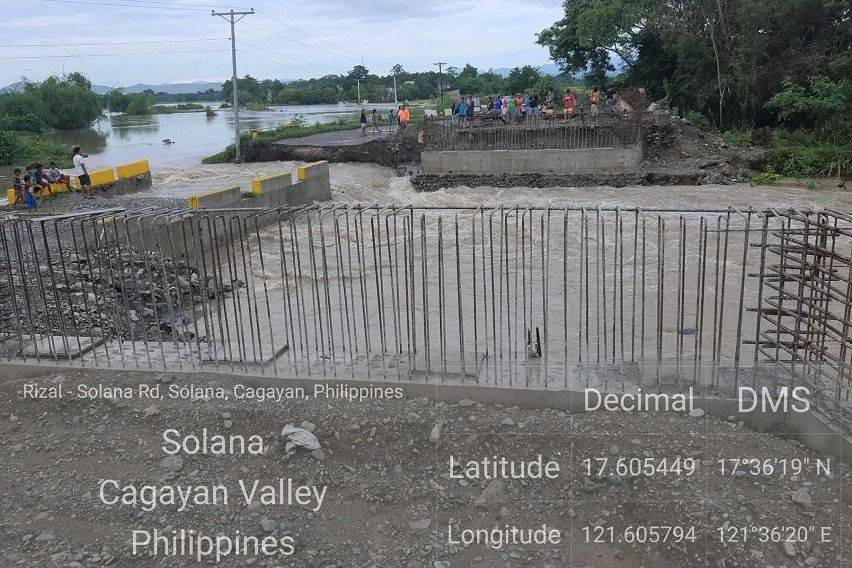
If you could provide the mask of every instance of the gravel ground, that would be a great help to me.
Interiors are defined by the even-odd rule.
[[[202,566],[190,557],[131,555],[131,530],[193,529],[208,535],[250,535],[293,539],[294,552],[290,557],[232,556],[221,560],[220,566],[356,567],[391,566],[441,568],[467,566],[624,567],[841,567],[849,558],[848,520],[850,516],[849,470],[831,458],[831,475],[815,475],[816,455],[797,443],[750,431],[735,421],[706,417],[695,419],[682,414],[568,413],[555,409],[519,409],[464,400],[447,404],[406,396],[393,400],[350,402],[311,396],[279,402],[226,399],[80,399],[75,395],[78,384],[133,387],[145,384],[167,390],[191,386],[220,387],[230,395],[236,379],[216,375],[70,371],[4,382],[0,399],[0,553],[1,566]],[[167,504],[145,512],[140,506],[105,505],[99,498],[100,479],[117,479],[122,486],[223,484],[236,490],[238,479],[272,481],[282,476],[326,491],[322,505],[247,505],[235,496],[227,505],[178,507]],[[556,479],[467,480],[450,476],[449,456],[460,462],[493,456],[558,462],[561,471]],[[265,454],[236,456],[164,454],[162,432],[171,427],[182,434],[262,435]],[[450,544],[449,532],[509,525],[535,529],[544,523],[563,532],[560,544],[490,546]],[[587,475],[584,458],[692,459],[693,475],[634,475],[612,469]],[[831,542],[819,541],[812,533],[791,543],[762,542],[751,531],[746,542],[719,543],[718,527],[831,527]],[[745,457],[798,459],[811,464],[798,474],[722,474],[716,460]],[[694,526],[695,541],[631,544],[632,526]],[[314,432],[322,449],[284,452],[280,430],[287,423]],[[22,398],[25,384],[63,388],[63,398],[35,400]],[[615,536],[587,542],[585,527],[613,527]]]

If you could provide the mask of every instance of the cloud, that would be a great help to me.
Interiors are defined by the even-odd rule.
[[[423,4],[409,0],[342,1],[289,0],[286,4],[272,0],[234,0],[237,5],[253,5],[258,13],[244,18],[237,26],[237,40],[245,42],[238,57],[238,73],[289,79],[347,71],[362,60],[372,72],[386,73],[395,62],[411,70],[431,70],[433,61],[447,61],[458,67],[468,62],[482,69],[544,63],[549,59],[546,50],[535,44],[535,34],[562,16],[561,3],[551,0],[489,0],[432,0]],[[227,47],[228,25],[219,18],[210,17],[210,6],[224,0],[179,0],[171,5],[198,9],[160,9],[169,5],[151,2],[151,9],[75,4],[0,0],[0,7],[4,12],[2,43],[104,43],[221,37],[222,43],[196,42],[156,45],[32,48],[9,49],[10,55],[146,52],[151,56],[103,57],[82,57],[71,61],[30,59],[6,60],[0,66],[0,86],[14,81],[22,74],[35,79],[73,67],[86,73],[96,83],[175,82],[190,76],[223,78],[230,76],[230,58],[228,53],[191,54],[182,52]],[[46,41],[31,31],[57,25],[60,21],[64,32],[60,40]],[[44,9],[51,17],[32,16],[33,7]]]

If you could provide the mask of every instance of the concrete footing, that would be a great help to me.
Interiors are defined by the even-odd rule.
[[[446,174],[455,173],[478,174],[570,174],[604,170],[629,170],[638,168],[642,159],[642,147],[638,144],[627,148],[550,149],[532,150],[444,151],[424,151],[421,156],[423,174]]]

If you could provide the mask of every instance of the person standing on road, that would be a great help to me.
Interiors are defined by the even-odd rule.
[[[597,116],[599,112],[600,98],[600,93],[597,88],[598,87],[593,87],[588,96],[590,103],[590,108],[592,116]]]
[[[574,109],[576,105],[576,98],[569,88],[567,89],[563,97],[563,119],[567,121],[572,118],[574,113]]]
[[[361,135],[366,138],[367,120],[365,109],[362,109],[360,115],[360,121]]]
[[[539,98],[537,93],[534,92],[530,94],[528,102],[529,110],[529,114],[532,116],[537,115],[538,111]]]
[[[371,117],[373,129],[373,133],[381,134],[381,130],[379,127],[379,118],[378,111],[373,108]]]
[[[397,122],[397,110],[393,108],[390,108],[388,114],[389,132],[392,132]]]
[[[399,115],[399,123],[400,129],[404,129],[408,124],[410,120],[410,113],[407,105],[402,105]]]
[[[85,157],[81,152],[80,146],[74,146],[72,149],[72,160],[77,177],[83,192],[85,199],[91,199],[91,181],[85,161]]]
[[[458,121],[458,126],[463,127],[465,123],[465,119],[467,114],[467,102],[463,97],[456,108],[457,115]]]

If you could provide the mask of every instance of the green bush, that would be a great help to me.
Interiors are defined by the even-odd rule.
[[[770,171],[752,172],[750,171],[745,174],[745,179],[753,185],[769,185],[778,181],[781,177],[780,175]]]
[[[0,130],[0,164],[5,165],[11,165],[15,164],[21,152],[21,148],[17,137],[14,133],[7,130]]]
[[[700,112],[694,111],[689,111],[685,113],[684,118],[689,122],[702,130],[709,130],[711,127],[711,123],[708,117]]]
[[[28,83],[22,91],[0,94],[0,129],[39,132],[52,128],[61,129],[86,128],[101,115],[101,98],[91,91],[91,84],[84,76],[73,73],[64,78],[50,77],[41,83]]]
[[[0,130],[0,166],[21,166],[35,162],[40,162],[44,163],[55,162],[61,167],[67,167],[71,165],[70,152],[69,146],[52,140],[39,138],[28,134],[4,130]]]
[[[725,142],[733,146],[742,147],[748,147],[753,145],[752,135],[750,131],[732,130],[727,130],[729,131],[722,132],[720,136]]]
[[[785,176],[794,177],[816,177],[837,175],[839,170],[848,170],[852,164],[852,144],[838,145],[824,143],[820,144],[808,145],[778,144],[774,142],[772,147],[767,157],[767,169]]]

